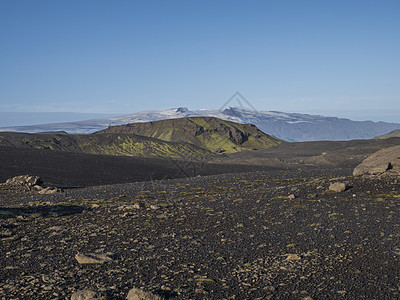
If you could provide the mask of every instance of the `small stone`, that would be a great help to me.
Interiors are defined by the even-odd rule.
[[[129,300],[158,300],[162,299],[160,297],[149,292],[146,292],[140,289],[134,288],[132,288],[129,292],[126,299]]]
[[[285,260],[288,261],[297,261],[301,260],[301,257],[299,255],[295,254],[287,254],[287,256]]]
[[[112,261],[112,258],[105,254],[90,253],[86,254],[79,253],[75,255],[76,260],[81,264],[96,264],[105,262]]]
[[[0,232],[0,236],[5,237],[9,237],[13,235],[11,231],[9,229],[5,229],[1,231]]]
[[[330,183],[329,190],[337,192],[341,192],[345,191],[347,187],[345,183],[340,182],[336,182],[331,184]]]
[[[290,199],[294,199],[297,197],[293,194],[291,194],[287,197]]]
[[[55,188],[51,187],[46,187],[48,188],[45,188],[39,191],[38,193],[41,194],[53,194],[58,192],[59,191]]]
[[[135,203],[132,207],[134,208],[137,209],[145,208],[145,207],[144,203],[140,202]]]
[[[150,205],[150,209],[155,210],[161,209],[160,208],[160,206],[156,205]]]
[[[71,300],[93,300],[100,297],[99,296],[96,292],[95,292],[91,290],[87,289],[83,290],[81,290],[73,293],[71,296]]]
[[[48,228],[48,230],[53,231],[59,231],[63,230],[63,227],[61,226],[55,226]]]

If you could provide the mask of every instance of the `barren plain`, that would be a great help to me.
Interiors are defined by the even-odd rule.
[[[78,291],[90,289],[101,299],[125,299],[130,289],[135,287],[167,299],[395,299],[400,297],[400,232],[399,228],[400,184],[398,176],[352,176],[353,169],[367,156],[382,148],[398,144],[398,139],[382,141],[358,141],[351,143],[294,143],[268,150],[253,151],[251,156],[239,153],[218,162],[201,162],[103,156],[42,150],[1,148],[1,181],[17,175],[27,174],[40,176],[46,185],[63,188],[62,192],[41,195],[34,191],[22,191],[2,185],[0,189],[0,239],[1,246],[0,299],[69,299]],[[347,187],[341,191],[332,191],[330,185],[339,182]],[[103,257],[93,263],[85,263],[78,259],[85,256],[93,259]]]

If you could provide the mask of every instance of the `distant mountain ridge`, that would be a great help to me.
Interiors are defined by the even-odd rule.
[[[112,117],[117,116],[117,114],[95,113],[87,113],[65,112],[0,112],[0,127],[21,126],[31,126],[37,124],[51,123],[58,122],[75,122],[83,120],[103,118],[108,118]]]
[[[210,117],[194,117],[190,118],[173,119],[142,123],[135,123],[126,125],[112,126],[105,130],[89,134],[68,134],[60,132],[54,133],[20,133],[10,132],[0,133],[0,146],[33,149],[47,149],[55,151],[122,156],[168,158],[180,159],[203,160],[223,157],[223,154],[236,153],[244,150],[263,149],[279,145],[282,141],[274,137],[267,135],[251,124],[241,124]]]
[[[218,110],[201,110],[191,111],[183,107],[166,110],[154,111],[145,111],[117,117],[89,120],[77,122],[60,123],[31,126],[6,127],[0,128],[0,131],[25,132],[62,131],[75,134],[82,134],[91,133],[105,129],[111,126],[143,122],[189,117],[204,116],[212,117],[244,124],[254,124],[262,131],[283,140],[290,141],[344,140],[359,139],[370,139],[400,128],[400,123],[395,123],[364,121],[353,121],[348,119],[315,115],[293,113],[252,111],[241,108],[228,108],[222,111]]]

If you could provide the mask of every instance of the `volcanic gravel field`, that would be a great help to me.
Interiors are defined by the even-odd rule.
[[[136,287],[161,296],[167,299],[400,299],[400,186],[398,177],[352,177],[350,169],[315,169],[289,170],[229,174],[71,189],[51,195],[40,195],[32,193],[19,194],[5,190],[0,191],[0,239],[1,246],[0,299],[69,299],[76,290],[90,289],[97,292],[104,299],[124,299],[131,288]],[[97,264],[80,264],[75,257],[78,253],[84,254],[95,253],[105,255],[110,258]],[[331,182],[344,182],[348,187],[346,191],[336,192],[328,190]]]

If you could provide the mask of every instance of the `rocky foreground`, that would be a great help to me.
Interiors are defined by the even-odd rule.
[[[400,182],[398,176],[350,176],[352,170],[300,170],[231,174],[66,190],[48,194],[40,194],[34,190],[19,194],[4,187],[0,190],[0,240],[1,246],[0,299],[70,299],[85,290],[91,290],[91,297],[102,299],[125,299],[132,287],[168,299],[391,299],[400,298]]]

